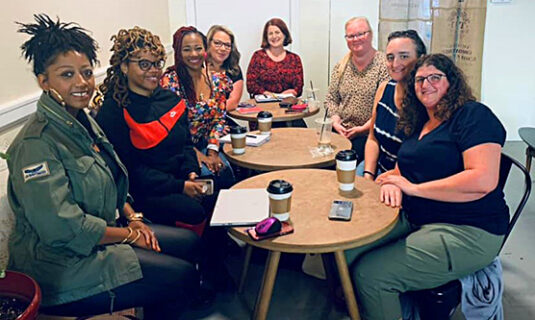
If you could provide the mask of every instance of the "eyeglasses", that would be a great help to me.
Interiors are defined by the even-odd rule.
[[[140,69],[144,71],[147,71],[151,69],[151,67],[154,67],[159,70],[163,69],[165,65],[165,60],[161,59],[156,61],[152,61],[145,59],[135,60],[131,59],[130,62],[137,62]]]
[[[232,49],[232,45],[231,43],[227,43],[216,40],[212,40],[213,43],[215,47],[219,49],[223,47],[223,48],[227,50],[231,50]]]
[[[424,81],[425,80],[426,80],[432,85],[436,84],[440,81],[442,77],[446,77],[446,75],[444,74],[434,73],[436,74],[431,74],[427,76],[423,77],[415,77],[415,83],[419,85],[423,85]]]
[[[354,40],[365,37],[367,34],[371,32],[372,31],[367,31],[354,34],[346,35],[344,36],[346,40]]]

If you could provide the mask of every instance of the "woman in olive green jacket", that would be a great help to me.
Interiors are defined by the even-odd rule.
[[[8,164],[9,168],[8,193],[10,204],[16,216],[16,227],[10,239],[10,257],[9,268],[26,273],[35,278],[42,288],[44,310],[49,313],[74,316],[82,316],[139,306],[145,306],[145,319],[158,318],[176,318],[187,297],[194,296],[199,284],[197,272],[191,262],[198,240],[194,234],[185,230],[154,225],[150,228],[142,222],[142,214],[134,211],[127,201],[128,183],[126,171],[101,129],[83,109],[88,106],[95,87],[93,69],[96,59],[96,43],[79,26],[52,21],[47,15],[35,15],[37,24],[20,24],[19,31],[33,36],[21,46],[25,57],[33,62],[34,72],[43,91],[37,105],[37,112],[33,114],[8,149]],[[115,224],[120,212],[127,227],[120,227]]]

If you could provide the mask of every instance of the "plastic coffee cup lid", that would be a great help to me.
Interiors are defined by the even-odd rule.
[[[284,194],[293,191],[293,189],[292,184],[284,180],[272,180],[269,184],[269,185],[267,189],[268,192],[274,194]]]
[[[357,156],[356,151],[352,150],[341,150],[343,151],[339,151],[336,155],[336,160],[345,161],[352,161],[357,160]]]
[[[230,128],[230,133],[233,134],[239,134],[246,133],[248,129],[242,126],[234,126]]]
[[[262,111],[258,113],[257,118],[268,118],[272,117],[272,113],[271,113],[267,111]]]

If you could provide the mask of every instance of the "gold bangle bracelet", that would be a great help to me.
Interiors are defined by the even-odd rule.
[[[141,232],[137,229],[136,228],[137,234],[137,236],[131,241],[128,243],[132,245],[133,244],[141,237]]]
[[[125,244],[133,233],[133,229],[131,227],[127,227],[127,228],[129,232],[127,236],[119,243],[124,244]]]

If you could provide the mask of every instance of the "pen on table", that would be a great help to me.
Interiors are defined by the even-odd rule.
[[[256,138],[258,136],[254,135],[246,135],[246,137],[252,138]]]

